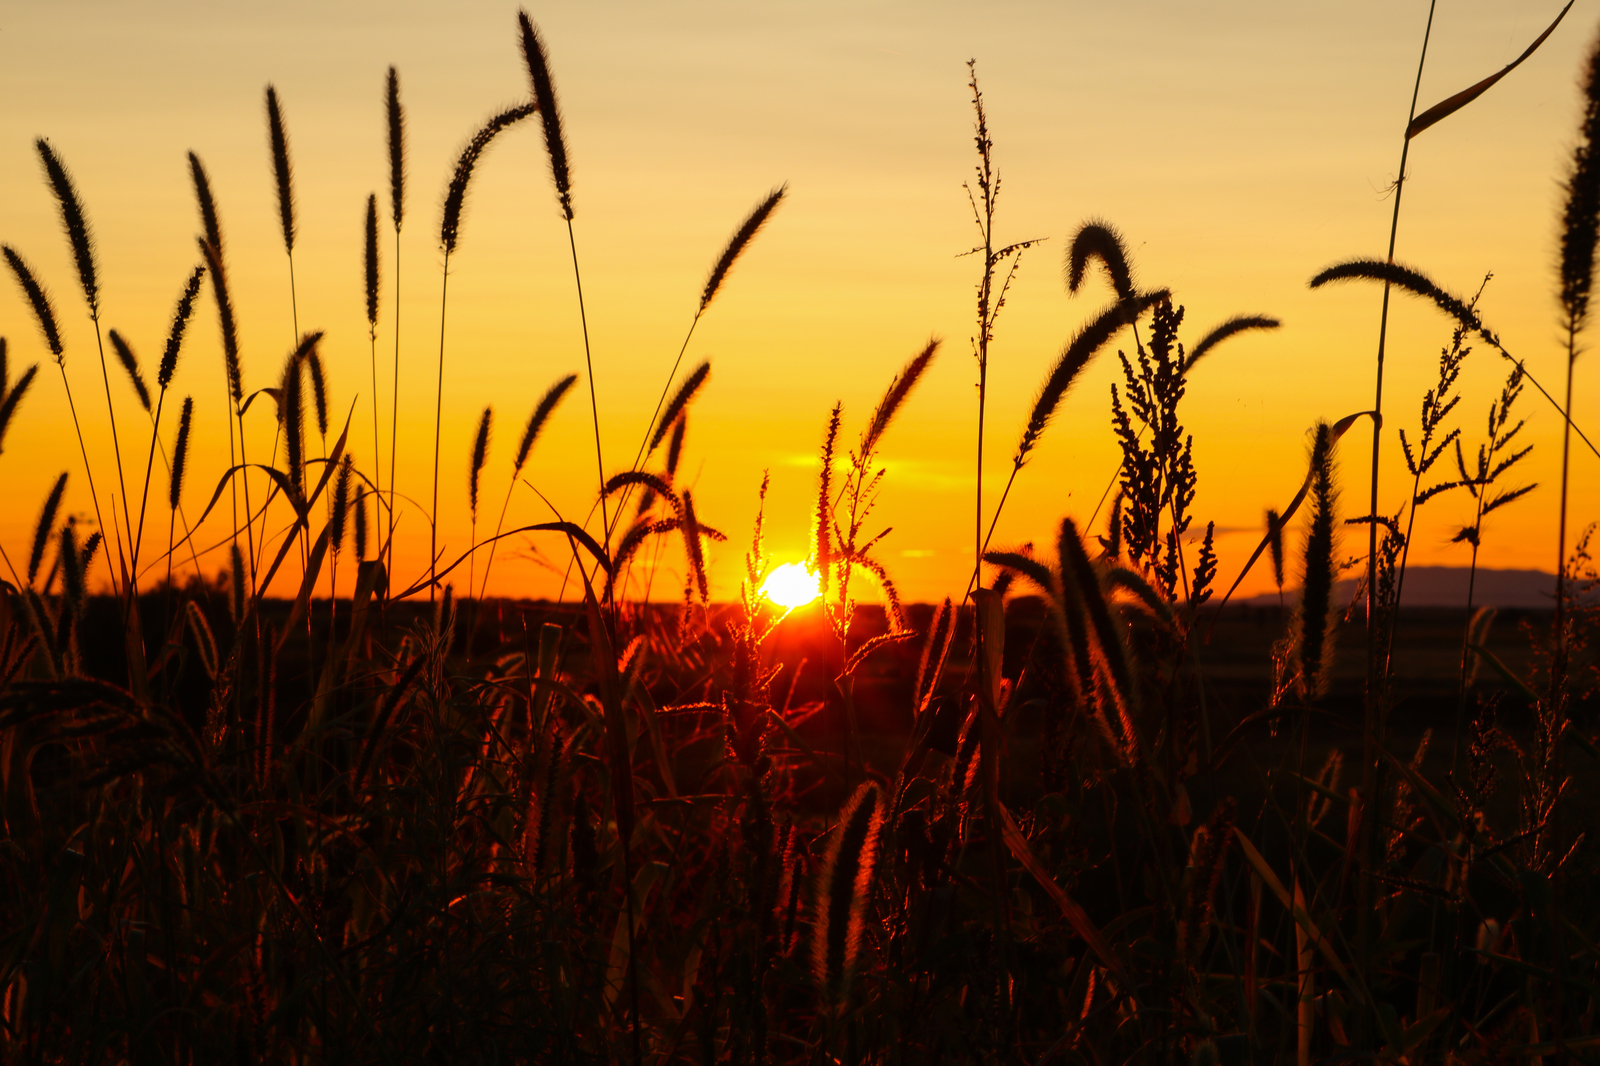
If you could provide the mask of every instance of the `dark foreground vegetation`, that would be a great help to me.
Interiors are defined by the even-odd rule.
[[[1389,260],[1348,260],[1320,273],[1312,286],[1364,279],[1429,302],[1447,316],[1436,381],[1413,424],[1369,410],[1311,427],[1307,473],[1243,569],[1270,567],[1282,606],[1228,606],[1210,526],[1192,516],[1199,476],[1180,411],[1189,372],[1220,343],[1277,321],[1241,315],[1192,340],[1170,291],[1137,287],[1121,238],[1104,222],[1083,225],[1065,257],[1072,292],[1109,280],[1112,301],[1066,343],[1028,415],[998,504],[976,491],[967,593],[933,606],[902,606],[869,517],[885,485],[879,448],[940,346],[932,341],[909,361],[855,436],[839,406],[824,420],[809,569],[820,597],[789,610],[773,602],[759,514],[751,532],[713,529],[677,476],[690,411],[710,364],[669,379],[633,461],[602,463],[592,388],[597,498],[586,522],[478,526],[492,411],[467,447],[474,550],[446,559],[433,524],[427,573],[395,573],[396,469],[380,462],[378,197],[365,214],[373,457],[357,463],[350,423],[334,421],[316,333],[307,333],[265,387],[246,392],[216,201],[199,157],[189,157],[203,233],[152,391],[127,340],[110,329],[124,422],[114,462],[80,450],[95,526],[60,517],[66,473],[41,508],[32,543],[7,547],[0,633],[0,1062],[905,1063],[1523,1062],[1600,1056],[1600,852],[1596,852],[1597,579],[1587,536],[1568,537],[1572,460],[1599,454],[1568,414],[1600,223],[1600,59],[1590,60],[1558,273],[1569,387],[1547,391],[1466,300]],[[1458,611],[1400,612],[1416,513],[1445,492],[1477,503],[1455,538],[1471,567],[1493,543],[1491,514],[1521,501],[1524,407],[1561,419],[1564,449],[1551,609],[1497,618],[1468,597]],[[1116,340],[1123,373],[1110,408],[1123,459],[1106,506],[1042,545],[991,546],[988,535],[1073,378]],[[222,339],[231,457],[198,515],[183,505],[194,400],[170,398],[186,328],[207,281]],[[495,138],[537,116],[581,291],[568,159],[543,40],[519,19],[531,99],[493,117],[467,142],[445,196],[439,243],[448,276],[471,176]],[[999,177],[975,74],[978,470],[982,470],[988,345],[1024,244],[995,240]],[[563,605],[484,598],[499,537],[555,548],[570,594]],[[98,342],[101,292],[84,206],[58,154],[38,142]],[[698,323],[786,192],[779,187],[757,206],[716,261],[693,317]],[[269,87],[267,124],[291,273],[296,221],[283,110]],[[1339,442],[1356,425],[1373,430],[1367,502],[1340,507]],[[57,365],[66,358],[54,304],[20,254],[2,249]],[[711,604],[704,546],[733,538],[747,546],[737,601]],[[394,70],[385,93],[396,248],[404,214],[404,114]],[[536,403],[512,463],[508,502],[544,422],[580,378],[566,374]],[[1503,359],[1509,376],[1498,396],[1461,398],[1456,378],[1468,357]],[[194,529],[227,512],[226,566],[184,583],[172,568],[202,570]],[[0,365],[0,434],[35,382]],[[1405,455],[1409,482],[1380,489],[1377,456],[1386,442]],[[1405,142],[1472,101],[1468,92],[1416,115]],[[114,443],[118,406],[103,377]]]

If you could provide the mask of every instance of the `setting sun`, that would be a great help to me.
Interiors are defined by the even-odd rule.
[[[793,562],[780,565],[773,570],[762,586],[762,595],[774,603],[787,609],[797,608],[813,601],[821,594],[818,576],[806,568],[803,563]]]

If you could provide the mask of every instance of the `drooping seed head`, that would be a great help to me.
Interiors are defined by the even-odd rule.
[[[28,300],[47,345],[58,364],[64,363],[64,350],[55,314],[47,293],[18,253],[9,244],[0,247],[12,271]]]
[[[1199,360],[1221,342],[1241,333],[1253,330],[1269,330],[1278,328],[1282,323],[1277,319],[1269,316],[1235,316],[1215,328],[1203,337],[1188,354],[1183,366],[1183,373],[1187,374]]]
[[[459,238],[463,210],[468,187],[479,159],[499,133],[534,113],[538,109],[532,103],[507,109],[493,116],[474,135],[461,152],[448,187],[441,226],[441,245],[447,257],[455,251]]]
[[[1083,283],[1089,263],[1097,258],[1104,266],[1110,282],[1119,300],[1125,300],[1133,296],[1135,292],[1129,261],[1121,234],[1109,223],[1095,218],[1083,224],[1075,236],[1066,256],[1066,282],[1069,292],[1076,294]]]
[[[38,365],[34,364],[24,371],[14,386],[4,393],[4,399],[0,401],[0,454],[3,454],[3,443],[5,434],[14,416],[21,399],[25,396],[37,373]],[[4,344],[0,342],[0,353],[3,353]]]
[[[116,330],[112,329],[108,333],[113,347],[137,394],[143,407],[148,413],[151,409],[149,391],[142,377],[135,354],[127,342]]]

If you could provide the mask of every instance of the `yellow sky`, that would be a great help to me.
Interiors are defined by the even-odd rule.
[[[992,351],[987,483],[997,495],[1034,391],[1065,339],[1106,300],[1103,283],[1070,298],[1061,286],[1061,256],[1079,221],[1101,215],[1125,232],[1142,282],[1168,286],[1188,309],[1188,340],[1236,312],[1278,315],[1282,331],[1232,341],[1194,374],[1185,408],[1201,476],[1197,521],[1216,520],[1226,582],[1258,536],[1264,507],[1285,505],[1303,475],[1307,427],[1370,407],[1378,289],[1307,292],[1304,281],[1332,260],[1384,252],[1399,145],[1427,8],[1424,2],[1263,3],[736,4],[558,3],[530,10],[547,38],[566,123],[604,447],[612,470],[637,446],[714,258],[739,218],[776,183],[790,182],[790,198],[744,258],[696,333],[685,363],[711,358],[712,380],[693,408],[684,470],[703,518],[733,537],[718,553],[713,595],[734,593],[763,468],[772,471],[768,546],[783,560],[804,555],[820,435],[833,401],[845,402],[845,441],[853,441],[890,376],[933,334],[942,352],[887,439],[883,556],[908,599],[960,593],[970,558],[974,409],[972,222],[963,187],[973,163],[965,60],[977,58],[1004,182],[998,235],[1049,240],[1024,258]],[[402,241],[400,490],[426,506],[439,332],[439,205],[457,149],[488,112],[527,95],[511,5],[496,3],[67,3],[13,4],[0,18],[0,233],[44,275],[66,329],[68,372],[103,495],[114,478],[95,343],[31,140],[47,135],[73,170],[98,238],[106,323],[129,337],[152,375],[198,230],[184,153],[195,149],[209,166],[226,233],[247,390],[275,383],[292,339],[288,278],[272,191],[261,93],[273,81],[288,121],[300,217],[295,262],[300,327],[323,329],[336,410],[356,402],[350,445],[364,467],[372,462],[371,377],[360,273],[361,212],[370,191],[388,208],[381,102],[385,68],[398,66],[410,125],[409,197]],[[1552,390],[1565,370],[1551,291],[1561,186],[1577,115],[1576,74],[1600,7],[1581,0],[1542,51],[1483,98],[1414,142],[1397,254],[1459,292],[1496,273],[1480,306],[1507,343]],[[440,536],[452,557],[467,545],[466,460],[478,412],[493,404],[497,430],[484,479],[486,522],[494,521],[521,425],[547,384],[584,363],[569,254],[535,126],[507,133],[478,170],[451,276],[445,374]],[[44,362],[0,455],[0,541],[15,561],[55,475],[71,471],[70,508],[90,511],[62,384],[10,279],[0,286],[0,324],[14,368]],[[1117,463],[1107,404],[1116,358],[1107,352],[1082,376],[1013,493],[996,542],[1045,541],[1062,514],[1087,520]],[[1555,2],[1440,2],[1420,97],[1424,107],[1512,60],[1557,11]],[[1541,489],[1490,520],[1486,564],[1552,569],[1560,422],[1529,390],[1521,403],[1535,450],[1523,469]],[[1391,320],[1385,510],[1405,499],[1394,427],[1413,427],[1449,326],[1430,310],[1401,300]],[[227,464],[216,311],[205,297],[173,388],[197,398],[197,444],[186,503],[197,512]],[[558,412],[526,472],[565,515],[586,514],[596,478],[585,380]],[[1465,493],[1432,501],[1420,515],[1412,562],[1465,564],[1449,537],[1471,513]],[[1482,348],[1467,362],[1459,422],[1474,442],[1506,366]],[[549,595],[556,583],[516,546],[495,565],[499,592]],[[125,467],[141,469],[149,424],[113,365]],[[379,391],[387,411],[394,341],[393,235],[385,229]],[[1574,527],[1600,515],[1599,461],[1575,452]],[[426,565],[426,516],[403,503],[400,581]],[[1363,509],[1368,445],[1353,433],[1342,448],[1347,513]],[[1594,358],[1579,362],[1575,411],[1581,424],[1600,430]],[[251,412],[252,459],[269,452],[273,426],[267,406]],[[519,487],[511,521],[547,521],[550,510]]]

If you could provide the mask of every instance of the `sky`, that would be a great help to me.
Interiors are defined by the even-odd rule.
[[[546,40],[573,163],[574,241],[586,302],[580,319],[570,245],[535,124],[506,132],[475,171],[441,325],[440,205],[458,151],[486,116],[529,95],[512,4],[17,2],[0,12],[0,230],[46,281],[64,328],[66,365],[56,370],[16,285],[0,278],[0,332],[8,341],[10,374],[41,364],[0,451],[0,546],[18,563],[54,478],[69,472],[68,510],[93,518],[62,372],[66,374],[103,507],[120,494],[96,340],[32,140],[47,136],[74,174],[98,243],[105,327],[127,336],[151,376],[200,231],[185,155],[193,149],[209,168],[226,236],[246,391],[276,384],[299,330],[321,329],[336,428],[349,412],[349,450],[386,486],[399,337],[397,582],[426,570],[436,399],[440,406],[439,542],[450,560],[472,543],[466,468],[483,407],[495,418],[475,533],[491,533],[508,490],[515,442],[539,395],[565,373],[584,375],[550,421],[510,498],[505,527],[589,515],[598,481],[583,327],[586,320],[606,472],[626,468],[662,392],[714,259],[750,207],[785,181],[789,194],[695,329],[683,366],[710,359],[711,378],[692,406],[681,474],[701,519],[729,536],[712,550],[713,597],[735,596],[764,471],[770,474],[766,546],[778,563],[807,555],[823,431],[834,402],[843,402],[842,442],[853,444],[894,373],[933,336],[940,352],[885,438],[873,527],[893,527],[876,551],[907,600],[959,595],[971,570],[976,423],[974,223],[965,188],[976,162],[966,62],[975,58],[1002,181],[997,238],[1043,241],[1023,255],[991,348],[983,472],[988,524],[1035,392],[1067,339],[1109,300],[1102,276],[1068,295],[1061,258],[1084,219],[1105,218],[1124,233],[1141,284],[1172,288],[1190,342],[1235,313],[1275,315],[1283,328],[1231,340],[1195,370],[1182,409],[1200,475],[1196,525],[1215,521],[1222,582],[1230,583],[1261,534],[1264,509],[1285,506],[1303,479],[1311,426],[1372,407],[1380,289],[1364,284],[1309,292],[1306,279],[1341,258],[1385,254],[1399,154],[1429,7],[1423,2],[841,3],[550,3],[529,10]],[[1578,72],[1600,19],[1600,2],[1580,0],[1541,50],[1482,98],[1412,141],[1396,256],[1469,295],[1492,272],[1479,309],[1535,376],[1558,395],[1567,368],[1553,287],[1562,192],[1580,114]],[[1050,544],[1062,516],[1088,523],[1119,463],[1108,406],[1126,332],[1081,375],[1010,494],[994,544]],[[1424,108],[1512,61],[1560,10],[1554,0],[1439,0],[1417,103]],[[1539,488],[1487,521],[1482,564],[1554,569],[1561,418],[1529,388],[1518,403],[1533,451],[1519,471]],[[197,404],[184,515],[197,519],[229,463],[217,313],[207,292],[193,322],[159,433],[170,449],[181,396]],[[1411,491],[1396,431],[1412,436],[1451,324],[1403,297],[1390,310],[1381,511],[1399,511]],[[560,591],[566,541],[543,534],[501,541],[491,591],[545,597]],[[298,220],[293,298],[275,202],[262,95],[270,82],[281,96],[293,160]],[[383,78],[398,67],[410,138],[397,302],[383,117]],[[1459,490],[1432,499],[1417,515],[1411,561],[1464,566],[1471,499]],[[1481,345],[1467,358],[1455,417],[1471,454],[1510,365]],[[151,425],[114,361],[108,379],[129,496],[139,499]],[[371,192],[381,200],[383,283],[374,372],[361,284],[362,217]],[[1340,447],[1344,514],[1364,513],[1370,440],[1353,431]],[[1600,518],[1600,459],[1574,450],[1571,529]],[[166,478],[156,458],[141,567],[164,573]],[[1600,369],[1591,355],[1576,365],[1574,418],[1595,435]],[[267,401],[245,416],[251,460],[271,455],[275,425]],[[671,599],[681,587],[682,552],[663,550],[651,594]],[[200,549],[224,543],[226,502],[194,537]],[[1244,581],[1244,595],[1271,587],[1264,567]],[[1364,549],[1364,535],[1345,533],[1344,555]]]

